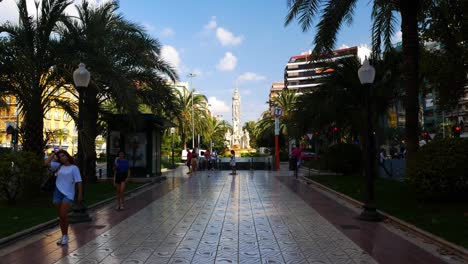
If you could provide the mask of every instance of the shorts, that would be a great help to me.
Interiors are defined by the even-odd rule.
[[[123,181],[124,183],[127,177],[127,173],[116,173],[114,182],[116,183],[114,184],[121,184]]]
[[[59,191],[57,187],[55,187],[55,189],[53,193],[53,204],[66,203],[73,204],[74,200],[72,199],[67,198],[64,194]]]

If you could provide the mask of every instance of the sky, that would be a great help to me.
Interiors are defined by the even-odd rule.
[[[188,82],[189,86],[208,98],[213,114],[231,122],[231,99],[236,83],[241,97],[241,122],[257,121],[268,107],[267,103],[270,88],[273,82],[282,82],[286,64],[291,56],[299,55],[313,48],[314,28],[303,33],[296,20],[285,28],[284,23],[288,9],[286,0],[197,0],[121,0],[119,11],[127,19],[143,26],[151,36],[159,40],[162,46],[161,54],[177,71],[182,82]],[[363,45],[371,46],[371,0],[360,0],[355,10],[353,22],[350,26],[343,25],[338,35],[336,48],[342,48]],[[7,21],[17,21],[17,9],[14,0],[4,0],[0,4],[0,23]],[[91,3],[98,4],[111,0],[91,0]],[[74,7],[70,6],[66,11],[70,14],[75,14]],[[396,33],[394,41],[401,40],[401,32]],[[34,11],[34,0],[27,0]],[[189,78],[189,73],[194,73],[197,77]],[[82,2],[75,0],[75,4]]]

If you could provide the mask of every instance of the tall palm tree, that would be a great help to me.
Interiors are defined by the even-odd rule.
[[[190,91],[184,87],[182,90],[174,89],[175,97],[175,109],[174,116],[183,144],[184,150],[187,146],[187,139],[192,133],[195,135],[202,132],[204,127],[203,122],[205,116],[207,112],[206,108],[208,100],[205,95],[199,94],[194,91]]]
[[[365,93],[356,73],[361,65],[357,58],[348,58],[329,65],[329,67],[335,70],[321,80],[324,82],[313,92],[307,93],[299,98],[297,105],[302,105],[293,111],[291,119],[295,127],[304,129],[301,133],[320,131],[324,132],[333,126],[337,127],[342,132],[347,132],[353,138],[362,131],[363,111],[363,97]],[[374,112],[364,114],[373,114],[374,118],[374,127],[378,127],[378,118],[385,115],[391,102],[399,95],[398,87],[396,84],[399,80],[399,59],[395,58],[395,54],[385,53],[384,60],[377,60],[373,62],[377,72],[373,92]]]
[[[294,126],[291,126],[291,113],[296,109],[296,103],[298,96],[294,90],[288,90],[284,89],[275,99],[274,97],[273,103],[275,106],[280,107],[283,111],[283,115],[280,119],[280,132],[285,138],[287,143],[289,142],[290,136],[293,135],[297,137],[299,134]]]
[[[22,126],[23,134],[23,150],[31,151],[41,155],[44,147],[43,128],[43,118],[45,109],[51,102],[55,89],[63,85],[64,81],[59,70],[56,66],[60,50],[60,39],[55,37],[59,24],[67,19],[64,13],[65,8],[70,4],[70,0],[48,0],[36,1],[36,18],[28,12],[26,0],[19,0],[17,4],[19,12],[19,24],[15,25],[9,22],[0,25],[0,32],[7,35],[0,51],[0,71],[3,75],[0,79],[0,86],[7,90],[17,98],[24,117]]]
[[[419,47],[418,24],[418,14],[427,7],[430,1],[416,0],[411,1],[397,0],[388,1],[382,0],[373,0],[373,10],[371,16],[373,21],[372,32],[373,51],[376,55],[380,53],[382,42],[386,49],[389,49],[391,45],[390,41],[391,37],[394,33],[394,25],[396,21],[393,12],[396,11],[400,13],[401,17],[402,47],[404,60],[403,65],[405,92],[406,121],[405,125],[406,131],[407,154],[410,156],[416,152],[418,148],[418,140],[419,122],[418,118],[419,108],[418,61]],[[327,0],[329,1],[311,0],[287,0],[289,11],[286,17],[285,25],[289,24],[297,17],[304,32],[307,31],[312,25],[313,18],[321,12],[321,16],[320,21],[317,25],[317,31],[314,42],[315,44],[314,50],[316,54],[321,54],[333,49],[336,43],[337,34],[343,23],[351,23],[357,0],[341,1]]]
[[[79,132],[83,141],[79,145],[78,155],[80,164],[83,164],[82,170],[86,178],[95,176],[95,139],[98,133],[97,125],[100,112],[104,110],[102,106],[104,102],[110,102],[115,106],[118,113],[124,113],[131,116],[130,120],[136,120],[140,104],[147,104],[152,111],[165,111],[172,107],[171,90],[165,83],[167,77],[173,80],[177,79],[177,75],[171,66],[164,61],[161,56],[161,45],[157,40],[149,37],[142,27],[127,20],[117,13],[119,6],[114,1],[95,6],[91,5],[85,0],[77,7],[78,19],[70,18],[66,23],[62,33],[63,37],[62,46],[71,55],[62,57],[62,69],[69,69],[65,78],[71,81],[71,73],[79,62],[85,62],[90,70],[92,80],[89,87],[84,91],[80,92],[80,97],[86,96],[86,109],[80,109],[86,117],[79,126]],[[79,95],[73,87],[69,87],[74,94]]]

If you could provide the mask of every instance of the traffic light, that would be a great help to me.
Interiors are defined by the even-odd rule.
[[[459,125],[455,125],[453,129],[454,135],[455,138],[459,138],[460,136],[461,130],[461,126]]]
[[[16,145],[18,142],[18,131],[15,129],[11,134],[11,144]]]
[[[337,132],[339,130],[337,129],[339,128],[335,127],[334,126],[333,131]]]
[[[426,131],[423,132],[423,137],[425,140],[429,140],[430,139],[429,135],[430,134]]]

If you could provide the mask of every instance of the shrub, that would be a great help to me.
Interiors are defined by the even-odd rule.
[[[424,146],[408,160],[405,175],[405,181],[424,199],[448,200],[461,199],[468,199],[468,139],[445,139],[438,141],[434,141]]]
[[[32,191],[35,185],[35,190],[39,191],[39,186],[45,175],[45,171],[43,163],[43,160],[33,153],[29,152],[12,152],[0,156],[0,194],[2,198],[7,200],[9,204],[14,204],[17,198],[21,194],[26,194],[26,190]]]
[[[255,152],[242,152],[241,155],[241,157],[260,157],[261,155],[259,153]]]
[[[321,158],[320,166],[325,168],[325,169],[340,173],[352,173],[357,172],[361,170],[361,164],[362,156],[361,151],[358,145],[352,144],[343,143],[339,143],[329,147],[327,151]]]

